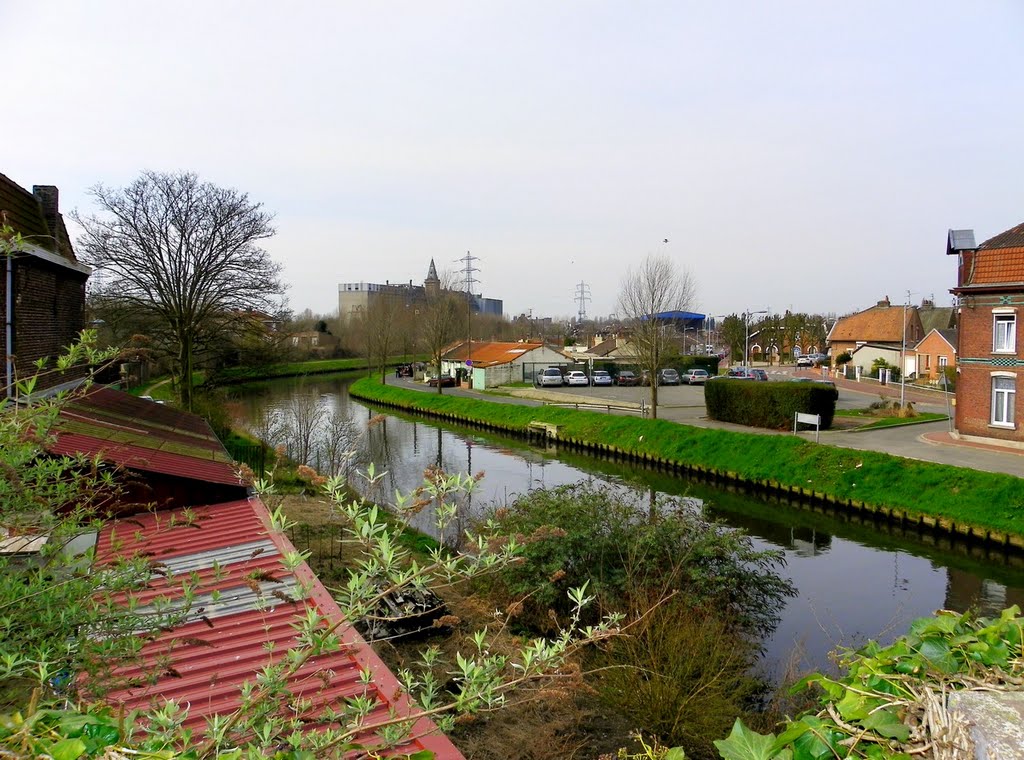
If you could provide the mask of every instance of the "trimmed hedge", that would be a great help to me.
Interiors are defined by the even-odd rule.
[[[821,415],[821,429],[827,429],[832,425],[838,393],[835,387],[827,383],[760,382],[756,381],[719,379],[705,383],[705,402],[709,418],[739,424],[774,429],[791,429],[796,412]]]

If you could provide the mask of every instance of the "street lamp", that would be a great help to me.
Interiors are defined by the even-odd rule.
[[[769,310],[764,310],[752,311],[748,309],[748,310],[744,312],[745,334],[745,341],[744,358],[743,363],[745,368],[749,366],[749,339],[750,335],[749,326],[749,320],[750,316],[768,314]]]

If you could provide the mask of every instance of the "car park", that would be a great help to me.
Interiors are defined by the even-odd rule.
[[[563,377],[560,369],[556,367],[549,367],[537,372],[535,379],[535,385],[539,387],[553,386],[560,387],[563,385]]]
[[[589,386],[590,382],[589,379],[585,373],[581,371],[570,371],[565,375],[564,380],[565,385],[572,386]]]
[[[674,368],[666,368],[659,371],[659,385],[679,385],[681,381],[679,373]]]
[[[594,370],[591,375],[590,381],[593,386],[610,386],[614,384],[612,376],[605,370]]]
[[[634,372],[627,370],[623,370],[618,375],[616,379],[616,385],[621,386],[635,386],[639,384],[640,379]]]
[[[689,385],[705,383],[709,378],[709,374],[706,370],[698,368],[689,368],[681,375],[681,382]]]

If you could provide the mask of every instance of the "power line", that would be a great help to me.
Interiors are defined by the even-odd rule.
[[[585,282],[581,281],[576,287],[576,294],[574,300],[579,304],[578,315],[578,320],[581,324],[586,318],[586,302],[592,300],[589,287]]]
[[[472,289],[474,284],[479,284],[480,281],[474,277],[474,274],[480,271],[474,264],[481,259],[467,251],[466,255],[456,260],[464,264],[462,271],[463,273],[463,285],[467,294],[471,296],[473,295]]]

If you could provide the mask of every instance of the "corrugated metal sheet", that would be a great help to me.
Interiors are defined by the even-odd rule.
[[[86,435],[58,431],[54,440],[47,445],[47,449],[51,454],[74,456],[78,454],[84,454],[90,457],[98,457],[103,461],[130,469],[159,473],[215,483],[240,486],[244,485],[229,462],[215,461],[128,444],[116,443]]]
[[[295,550],[285,536],[269,532],[269,516],[263,504],[253,499],[217,505],[139,515],[110,523],[97,538],[97,562],[104,563],[118,557],[146,557],[159,572],[186,575],[198,585],[198,607],[186,624],[162,633],[142,649],[141,661],[119,673],[136,685],[109,696],[110,700],[132,709],[173,699],[190,708],[185,726],[201,734],[208,716],[229,714],[239,706],[241,684],[271,662],[277,662],[296,638],[295,622],[312,606],[330,623],[343,621],[340,609],[304,562],[291,573],[283,565],[281,556]],[[391,709],[408,716],[413,708],[394,676],[351,626],[343,622],[337,632],[343,649],[313,658],[288,682],[295,699],[278,707],[284,716],[294,717],[292,706],[298,698],[309,702],[302,715],[315,730],[321,716],[340,700],[367,692],[378,704],[366,723],[389,718]],[[462,760],[462,755],[428,720],[420,719],[413,728],[413,738],[403,751],[432,750],[439,760]],[[171,579],[155,574],[147,589],[135,595],[138,603],[149,606],[158,596],[171,605],[179,586]],[[303,588],[310,591],[304,600],[287,602],[281,596],[297,597]],[[364,687],[359,676],[364,668],[372,673],[371,683]]]

